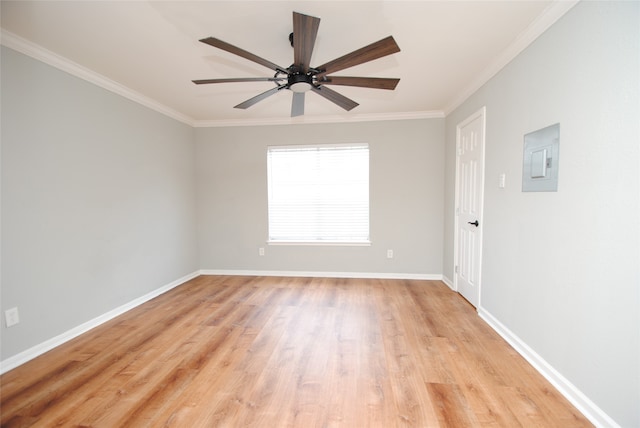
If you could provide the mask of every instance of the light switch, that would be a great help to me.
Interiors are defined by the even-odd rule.
[[[499,187],[500,189],[504,189],[506,186],[506,175],[505,173],[501,173],[499,176]]]

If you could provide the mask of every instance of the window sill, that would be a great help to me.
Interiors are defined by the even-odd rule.
[[[340,241],[282,241],[267,241],[267,245],[284,246],[370,246],[372,245],[371,241],[360,241],[356,242]]]

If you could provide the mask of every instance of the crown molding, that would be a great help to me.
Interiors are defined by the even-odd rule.
[[[285,125],[317,124],[332,123],[349,123],[360,122],[383,121],[445,118],[444,111],[418,111],[416,112],[381,113],[375,114],[335,115],[321,116],[301,116],[293,118],[289,117],[260,119],[213,120],[194,121],[193,126],[199,128],[221,127],[252,126]]]
[[[4,29],[0,31],[0,44],[93,84],[160,113],[164,115],[194,127],[225,127],[306,124],[362,122],[375,121],[404,120],[432,118],[444,118],[444,112],[440,111],[409,112],[393,113],[320,116],[315,117],[309,116],[261,119],[213,120],[196,120],[164,105],[96,72],[89,69]]]
[[[191,126],[195,125],[193,119],[158,102],[135,91],[123,85],[44,48],[43,47],[18,36],[4,29],[1,29],[0,36],[0,44],[26,55],[74,76],[94,84],[100,87],[151,109],[176,120]]]
[[[304,116],[293,118],[288,117],[282,118],[219,120],[196,120],[170,108],[106,77],[6,30],[2,29],[0,35],[0,44],[75,76],[174,119],[194,127],[225,127],[306,124],[362,122],[419,119],[432,118],[445,118],[443,111],[429,111],[369,114],[318,116]]]
[[[508,64],[558,20],[578,3],[581,0],[554,0],[524,31],[520,33],[513,43],[510,44],[492,64],[482,71],[475,80],[458,93],[444,109],[445,116],[450,114]]]
[[[457,94],[443,110],[387,113],[316,116],[309,116],[255,119],[203,120],[196,120],[164,105],[104,76],[14,34],[4,29],[0,33],[0,44],[110,91],[176,120],[196,128],[283,125],[319,124],[328,123],[345,123],[444,118],[457,108],[486,83],[567,12],[581,0],[554,0],[537,19],[532,22],[501,55],[472,82]]]

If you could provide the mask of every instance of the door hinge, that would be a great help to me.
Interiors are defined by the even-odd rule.
[[[454,271],[456,274],[459,273],[459,266],[456,265],[454,268]]]

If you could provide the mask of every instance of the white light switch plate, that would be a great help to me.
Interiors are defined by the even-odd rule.
[[[506,175],[505,173],[501,173],[499,176],[499,187],[500,189],[504,189],[506,186]]]

